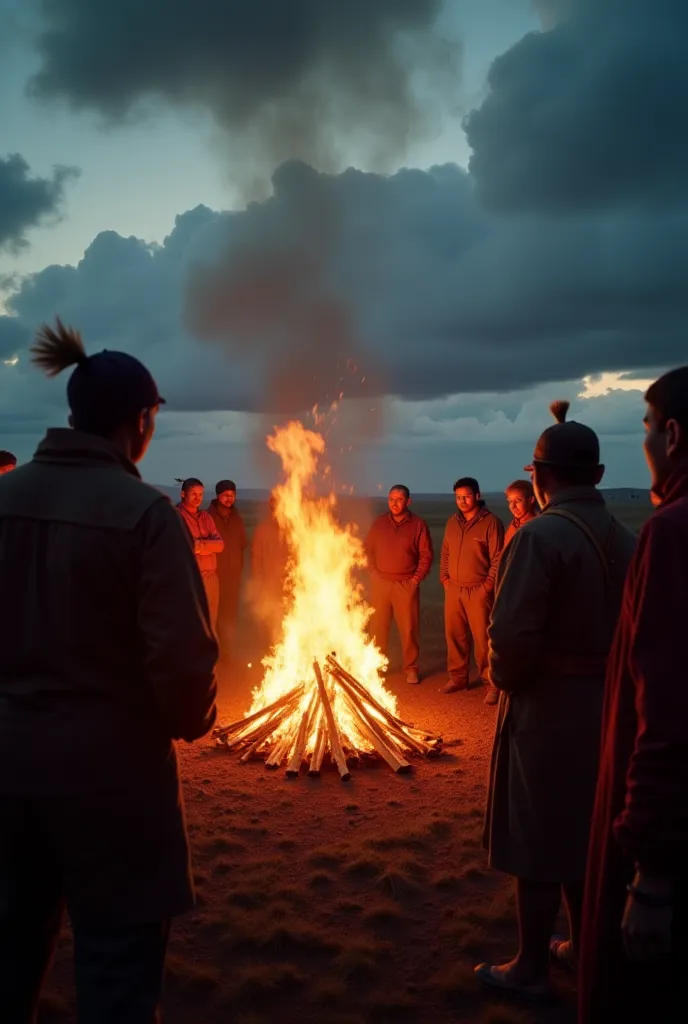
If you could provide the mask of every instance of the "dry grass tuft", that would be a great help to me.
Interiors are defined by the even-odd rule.
[[[180,955],[169,954],[166,961],[166,970],[172,984],[177,990],[190,994],[207,994],[217,989],[220,983],[220,977],[218,971],[206,964],[200,965]]]
[[[387,928],[391,926],[398,926],[403,920],[403,916],[397,906],[392,903],[380,903],[369,910],[365,913],[362,919],[364,924],[373,928]]]
[[[380,858],[361,856],[347,864],[345,868],[345,874],[354,879],[374,878],[384,872],[386,866],[384,861]]]

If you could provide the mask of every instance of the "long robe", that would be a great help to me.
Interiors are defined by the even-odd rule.
[[[664,502],[645,525],[627,578],[620,621],[607,671],[599,776],[591,832],[580,960],[579,997],[579,1024],[598,1024],[611,1020],[663,1024],[673,1019],[681,1001],[688,940],[688,909],[686,871],[688,867],[688,677],[686,635],[688,624],[688,466],[668,483]],[[650,874],[675,879],[674,946],[669,961],[653,965],[628,962],[624,955],[620,927],[627,894],[624,886],[633,879],[635,863]]]
[[[582,882],[585,872],[589,825],[595,791],[604,686],[604,669],[618,617],[625,574],[637,538],[612,517],[600,492],[590,487],[574,487],[561,491],[542,514],[520,528],[506,549],[498,570],[496,598],[489,630],[491,682],[502,692],[492,756],[485,835],[491,867],[520,878],[549,883]],[[597,539],[609,563],[610,584],[605,582],[601,557],[580,527],[562,517],[564,511],[582,518]]]

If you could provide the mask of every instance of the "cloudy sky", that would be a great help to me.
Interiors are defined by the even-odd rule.
[[[175,476],[233,477],[246,488],[270,484],[277,470],[262,441],[271,425],[338,401],[326,424],[338,484],[370,492],[402,479],[417,491],[447,490],[456,475],[475,474],[489,491],[522,474],[552,398],[569,397],[575,415],[601,433],[608,486],[646,486],[640,443],[643,381],[688,358],[688,262],[688,4],[683,0],[209,0],[0,0],[0,445],[28,459],[47,424],[65,423],[64,380],[46,381],[28,364],[27,349],[38,324],[57,315],[80,328],[89,349],[123,348],[147,362],[168,402],[143,470],[149,481],[169,484]]]

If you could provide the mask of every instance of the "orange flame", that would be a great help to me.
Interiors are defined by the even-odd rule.
[[[386,710],[396,715],[396,698],[386,690],[377,672],[387,667],[387,660],[367,635],[366,628],[371,612],[356,574],[366,563],[363,544],[352,526],[340,524],[335,517],[336,499],[334,493],[319,498],[312,488],[317,475],[327,478],[327,467],[320,465],[326,446],[322,435],[293,420],[267,438],[268,448],[280,457],[286,479],[274,490],[276,518],[289,539],[292,556],[287,571],[288,606],[283,619],[281,640],[263,661],[265,676],[253,693],[253,703],[249,715],[272,703],[300,684],[304,684],[304,696],[298,709],[275,731],[275,739],[290,732],[311,702],[316,683],[313,673],[314,658],[322,664],[333,650],[340,664],[360,681]],[[336,688],[332,690],[333,709],[343,740],[359,749],[372,749],[368,740],[362,736]],[[314,728],[306,746],[312,752],[316,732]]]

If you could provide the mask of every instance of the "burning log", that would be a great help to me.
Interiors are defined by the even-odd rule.
[[[306,746],[310,733],[311,724],[315,715],[317,706],[317,694],[314,692],[307,708],[302,715],[297,737],[286,772],[287,776],[298,776],[300,770],[301,764],[304,759]]]
[[[442,740],[399,719],[382,706],[367,688],[330,655],[326,658],[327,683],[317,659],[312,662],[313,682],[300,684],[276,701],[238,722],[216,728],[214,733],[219,743],[228,749],[243,748],[240,763],[246,763],[255,756],[264,756],[266,768],[276,769],[286,761],[286,775],[296,777],[311,753],[308,774],[313,777],[319,776],[325,756],[328,752],[343,781],[350,779],[350,763],[360,761],[360,755],[374,752],[397,773],[411,772],[412,766],[405,755],[437,756],[441,753]],[[338,720],[335,704],[343,720]]]
[[[321,670],[317,660],[313,660],[313,667],[326,724],[329,744],[331,753],[340,775],[342,781],[348,781],[350,777],[348,766],[341,744],[339,733],[327,690],[324,683]]]
[[[327,734],[326,725],[322,709],[319,709],[318,716],[318,723],[314,748],[310,763],[308,774],[312,777],[318,777],[320,772],[327,745]]]

